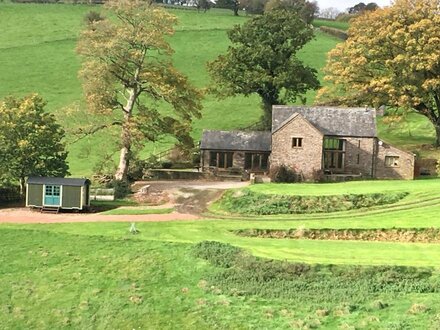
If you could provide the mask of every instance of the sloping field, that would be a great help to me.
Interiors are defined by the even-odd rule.
[[[67,129],[80,124],[82,120],[87,120],[87,116],[71,116],[67,108],[84,108],[81,85],[77,75],[81,62],[75,52],[76,41],[83,24],[83,17],[90,10],[102,11],[102,7],[79,5],[43,4],[20,4],[0,3],[0,63],[2,70],[0,77],[0,98],[10,95],[20,96],[33,92],[41,94],[48,102],[48,109],[56,113],[59,120]],[[170,40],[175,51],[174,58],[175,65],[187,75],[193,83],[200,87],[206,87],[210,81],[206,71],[206,62],[225,52],[228,46],[226,31],[236,24],[240,24],[246,21],[248,17],[233,17],[230,11],[212,10],[206,13],[184,10],[171,10],[179,19],[175,34]],[[200,137],[202,129],[235,129],[247,126],[256,122],[260,115],[258,97],[239,97],[217,100],[208,95],[204,102],[203,118],[194,122],[193,135],[196,140]],[[113,150],[118,134],[106,133],[69,145],[70,154],[69,159],[72,175],[81,176],[89,176],[94,166],[108,150]],[[381,132],[387,139],[412,148],[420,143],[430,143],[433,137],[431,126],[421,116],[416,116],[407,124],[391,128],[384,127]],[[301,51],[301,56],[305,62],[320,71],[324,65],[327,52],[334,47],[339,40],[317,31],[316,38]],[[145,156],[151,152],[156,153],[171,146],[173,139],[166,138],[155,144],[150,143],[143,152]],[[308,103],[313,103],[315,92],[308,94]]]

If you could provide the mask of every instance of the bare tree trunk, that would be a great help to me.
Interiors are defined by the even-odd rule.
[[[118,168],[115,174],[115,179],[119,181],[126,181],[127,177],[129,162],[130,147],[130,143],[126,143],[126,141],[127,137],[129,140],[129,130],[125,125],[122,129],[123,131],[121,135],[123,140],[125,140],[123,143],[124,144],[120,151],[120,156]]]
[[[136,99],[138,95],[136,89],[131,89],[129,92],[129,96],[127,100],[126,106],[124,108],[124,123],[122,127],[121,138],[121,145],[120,158],[118,168],[115,174],[115,179],[119,181],[126,181],[127,179],[128,168],[129,166],[131,143],[130,120],[132,115],[132,111],[134,107]]]
[[[26,191],[26,186],[25,179],[26,178],[22,177],[20,179],[20,196],[22,199],[25,195]]]
[[[440,147],[440,126],[436,123],[433,125],[435,126],[436,136],[436,140],[435,145],[436,147]]]

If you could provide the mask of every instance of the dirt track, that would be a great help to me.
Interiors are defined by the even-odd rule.
[[[178,212],[167,214],[127,215],[105,215],[97,213],[65,213],[53,214],[41,213],[37,211],[32,211],[23,207],[17,208],[0,209],[0,223],[61,223],[84,222],[147,222],[176,221],[195,220],[200,219],[200,214],[205,211],[208,204],[219,196],[224,189],[244,187],[248,183],[236,182],[217,182],[195,181],[147,181],[143,182],[137,182],[133,187],[134,192],[147,184],[151,186],[149,191],[158,192],[165,192],[174,196],[172,205]]]
[[[175,212],[167,214],[130,215],[112,215],[90,214],[75,214],[69,213],[49,214],[41,213],[23,208],[18,209],[10,209],[0,210],[0,223],[60,223],[83,222],[151,222],[181,220],[196,220],[200,218],[196,215],[179,213]]]

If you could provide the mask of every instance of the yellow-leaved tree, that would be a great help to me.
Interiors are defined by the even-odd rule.
[[[168,43],[169,37],[174,33],[173,26],[176,22],[176,18],[163,9],[156,6],[151,2],[139,0],[110,0],[105,5],[110,13],[110,18],[89,19],[89,23],[80,36],[77,51],[84,59],[80,74],[89,110],[94,114],[102,115],[100,120],[81,132],[85,134],[92,134],[99,130],[117,126],[121,128],[119,165],[115,175],[115,180],[126,180],[128,167],[134,145],[142,146],[144,141],[153,141],[163,134],[171,134],[184,144],[192,142],[190,135],[192,117],[200,117],[202,93],[192,85],[186,77],[174,68],[171,57],[173,51]]]
[[[392,6],[365,13],[352,21],[348,32],[349,38],[330,52],[325,70],[327,81],[332,83],[319,91],[317,104],[367,105],[378,107],[383,105],[417,112],[427,117],[434,126],[436,133],[436,145],[440,147],[440,0],[396,0]]]

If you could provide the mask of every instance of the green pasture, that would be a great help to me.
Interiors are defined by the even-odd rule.
[[[342,30],[348,30],[349,26],[349,23],[347,22],[343,22],[332,20],[316,19],[313,21],[313,25],[317,27],[324,26],[330,27]]]
[[[135,239],[188,243],[194,243],[206,240],[216,240],[242,247],[258,256],[284,260],[323,263],[376,265],[387,264],[412,266],[437,266],[440,255],[440,245],[428,244],[369,242],[285,240],[238,237],[230,231],[240,229],[252,229],[333,228],[337,229],[350,228],[415,228],[440,227],[440,179],[431,180],[401,181],[367,181],[316,185],[312,184],[268,185],[256,185],[250,187],[259,191],[281,191],[285,194],[294,194],[300,191],[315,195],[337,193],[339,186],[341,194],[352,186],[351,192],[400,191],[409,193],[404,199],[392,204],[339,212],[325,213],[280,215],[251,217],[229,216],[213,208],[213,213],[205,216],[213,220],[156,223],[136,223],[141,233]],[[79,235],[100,235],[117,238],[125,237],[128,228],[126,223],[105,223],[105,216],[102,223],[29,225],[11,226],[15,228],[23,228]],[[361,187],[365,186],[365,190],[353,188],[357,185]]]
[[[67,130],[92,119],[86,115],[82,93],[81,84],[77,77],[81,59],[75,53],[76,41],[83,24],[83,17],[90,10],[101,11],[101,6],[46,4],[22,4],[0,3],[0,63],[2,70],[0,77],[0,98],[10,95],[20,96],[33,92],[41,94],[48,102],[48,109],[54,113]],[[246,16],[235,17],[225,10],[212,10],[206,13],[199,13],[195,11],[170,9],[179,19],[175,34],[170,40],[175,52],[173,57],[175,65],[187,75],[193,83],[200,87],[205,87],[210,83],[206,70],[206,63],[226,51],[229,44],[226,34],[228,29],[247,20]],[[197,141],[203,129],[239,129],[255,123],[260,115],[258,97],[238,97],[218,100],[208,95],[203,103],[203,118],[193,123],[193,136]],[[72,144],[73,137],[68,138],[69,159],[72,176],[89,176],[95,166],[109,150],[115,150],[115,142],[118,136],[118,132],[106,132]],[[323,76],[320,70],[325,65],[326,55],[340,40],[317,31],[316,38],[303,49],[300,55],[306,63],[317,69],[321,80]],[[156,143],[149,143],[143,152],[144,156],[169,148],[174,141],[170,138],[166,138]],[[422,119],[422,128],[411,131],[413,135],[426,137],[424,141],[432,140],[432,130],[427,122]],[[307,98],[307,103],[313,103],[316,92],[309,92]],[[80,109],[80,114],[72,115],[69,109]],[[389,132],[384,128],[385,135],[392,136],[394,129]],[[406,134],[404,129],[398,136],[404,139]]]
[[[150,229],[142,225],[141,233],[135,236],[127,234],[127,224],[101,225],[93,227],[87,226],[88,234],[64,233],[47,226],[34,227],[0,226],[0,258],[1,262],[0,271],[0,322],[5,329],[117,328],[122,329],[219,329],[280,329],[303,328],[303,324],[313,324],[325,328],[348,327],[385,329],[407,326],[412,329],[425,329],[435,325],[439,304],[438,293],[422,293],[400,294],[385,292],[359,295],[355,301],[335,291],[330,295],[317,287],[309,293],[302,293],[290,298],[271,298],[258,295],[251,295],[224,287],[212,277],[219,269],[192,255],[192,244],[148,240],[139,236]],[[408,312],[416,304],[428,309],[415,315]],[[267,287],[267,293],[277,289],[275,282]],[[345,287],[353,295],[360,290],[355,287]]]
[[[440,179],[410,181],[374,181],[325,184],[256,185],[249,188],[261,192],[291,194],[299,193],[317,195],[325,194],[400,191],[409,193],[405,198],[394,204],[334,213],[261,217],[232,217],[215,213],[206,216],[206,220],[161,222],[136,222],[137,236],[129,233],[130,223],[108,223],[102,214],[102,222],[88,223],[30,224],[0,224],[0,285],[5,289],[0,292],[0,324],[7,328],[99,328],[116,327],[121,329],[146,328],[172,329],[178,327],[186,329],[203,328],[241,329],[256,328],[278,329],[303,328],[305,323],[320,328],[356,327],[362,329],[420,329],[435,328],[440,304],[437,292],[421,289],[426,286],[436,288],[440,267],[440,244],[361,241],[324,241],[253,238],[235,235],[233,231],[238,229],[351,228],[375,229],[386,228],[440,228]],[[192,252],[194,244],[207,240],[216,241],[242,248],[253,256],[264,258],[260,266],[267,276],[271,275],[269,265],[264,266],[264,260],[273,259],[291,263],[303,262],[312,265],[327,265],[352,284],[329,292],[316,279],[272,280],[256,277],[262,287],[253,293],[242,292],[240,288],[249,288],[245,277],[253,274],[223,270],[194,256]],[[396,281],[406,285],[407,291],[399,293],[399,285],[393,291],[367,290],[366,277],[344,277],[345,272],[361,272],[371,266],[387,267],[384,274],[392,277],[382,279],[389,286]],[[417,267],[418,280],[411,286],[406,278],[408,269],[403,267]],[[135,205],[127,201],[108,202],[109,206],[136,210]],[[288,291],[300,284],[301,290],[293,297],[286,291],[279,291],[284,284]],[[424,279],[424,271],[429,269],[432,279]],[[338,279],[326,274],[334,285],[338,285]],[[279,271],[272,276],[284,277]],[[106,202],[100,202],[98,206],[105,207]],[[140,205],[139,210],[148,209]],[[231,275],[241,277],[234,280]]]
[[[285,184],[276,184],[272,183],[266,184],[258,184],[252,185],[246,188],[252,191],[267,194],[294,195],[315,195],[313,196],[328,195],[357,194],[365,194],[382,193],[388,191],[409,191],[414,192],[433,191],[440,190],[440,181],[436,179],[427,179],[423,180],[383,180],[357,181],[334,183],[313,183]]]

